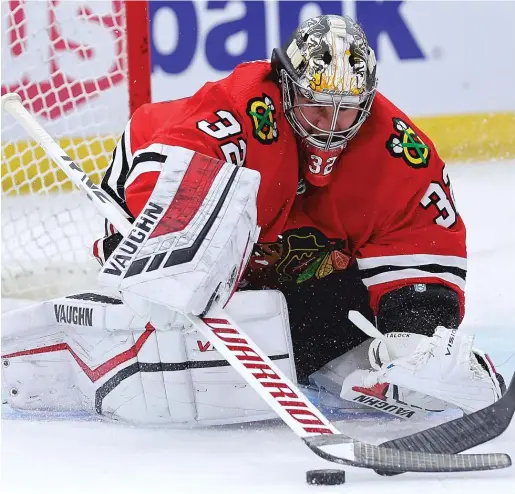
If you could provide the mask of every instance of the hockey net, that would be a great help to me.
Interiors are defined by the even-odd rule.
[[[54,1],[36,2],[2,1],[2,94],[15,91],[22,97],[24,105],[96,183],[100,181],[115,145],[134,109],[150,100],[150,67],[148,41],[148,4],[141,1]],[[2,243],[1,274],[2,297],[41,299],[95,287],[99,264],[92,258],[91,245],[94,240],[104,235],[103,219],[85,197],[74,189],[64,174],[27,135],[10,115],[2,114]]]

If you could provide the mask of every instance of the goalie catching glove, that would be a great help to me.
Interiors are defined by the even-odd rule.
[[[256,200],[260,179],[259,172],[221,161],[184,148],[155,144],[153,151],[164,157],[163,167],[151,196],[133,224],[133,229],[126,235],[106,261],[99,275],[99,282],[121,292],[123,301],[142,317],[146,316],[159,328],[167,327],[170,310],[202,316],[215,303],[221,307],[225,305],[236,288],[258,236]]]

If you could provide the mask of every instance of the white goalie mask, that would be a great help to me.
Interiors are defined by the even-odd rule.
[[[349,140],[354,137],[370,113],[377,86],[375,53],[371,48],[361,27],[348,16],[324,15],[307,20],[301,24],[283,48],[273,50],[272,61],[278,64],[279,83],[281,87],[284,112],[296,135],[300,138],[304,164],[304,176],[312,185],[323,186],[330,182],[333,166]],[[321,128],[311,116],[314,110],[327,111],[330,116],[328,124]],[[348,115],[357,115],[342,129],[340,124],[342,112],[346,110],[355,110]]]

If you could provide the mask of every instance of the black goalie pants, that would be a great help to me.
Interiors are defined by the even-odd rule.
[[[282,287],[281,290],[287,299],[291,332],[298,382],[302,384],[307,384],[309,375],[321,368],[322,366],[353,348],[368,338],[365,334],[350,322],[348,318],[348,310],[357,310],[370,320],[374,320],[369,304],[368,292],[358,275],[358,269],[354,266],[349,269],[340,273],[332,274],[322,279],[297,285],[293,287]]]

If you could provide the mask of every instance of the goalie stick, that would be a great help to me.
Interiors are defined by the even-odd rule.
[[[507,454],[499,453],[476,455],[456,455],[403,451],[363,443],[341,434],[283,373],[228,316],[223,310],[209,312],[206,317],[200,318],[191,314],[185,314],[192,323],[213,345],[222,357],[226,359],[245,380],[305,443],[316,454],[329,461],[351,466],[386,470],[390,472],[440,472],[486,470],[504,468],[511,465],[511,459]],[[23,106],[19,95],[11,93],[2,96],[2,108],[9,112],[26,130],[66,174],[77,187],[86,193],[97,209],[113,223],[124,237],[132,231],[132,226],[121,210],[66,154],[45,130]]]
[[[509,387],[503,396],[493,404],[475,412],[412,435],[384,442],[380,446],[397,450],[432,453],[442,453],[455,454],[475,447],[499,436],[508,428],[515,412],[515,373]],[[382,475],[390,475],[395,473],[381,470],[375,470]]]
[[[482,409],[426,430],[382,443],[380,446],[397,450],[417,452],[454,454],[465,451],[498,437],[508,428],[515,412],[515,373],[509,387],[503,396],[496,402]],[[386,340],[383,334],[369,321],[357,311],[349,311],[349,319],[366,334],[371,337]],[[391,475],[403,473],[380,470],[375,471],[381,475]]]

